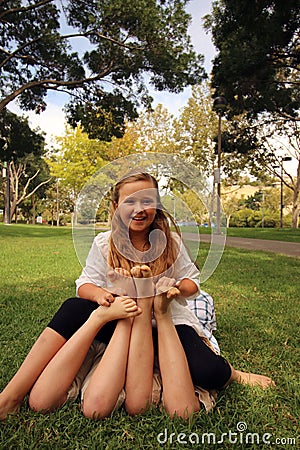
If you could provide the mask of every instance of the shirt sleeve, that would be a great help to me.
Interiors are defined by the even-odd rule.
[[[173,234],[174,239],[175,239],[179,246],[179,251],[177,259],[174,265],[174,277],[177,282],[181,280],[186,278],[192,280],[196,285],[198,289],[196,293],[186,299],[193,299],[197,297],[200,293],[200,273],[196,266],[192,261],[183,243],[180,238]]]
[[[86,260],[86,264],[82,271],[81,275],[79,277],[75,282],[76,286],[76,294],[78,297],[78,290],[83,284],[90,283],[100,287],[105,287],[107,283],[107,279],[106,275],[107,271],[107,258],[105,254],[107,245],[108,247],[106,236],[103,235],[106,233],[101,233],[96,236],[94,240]]]

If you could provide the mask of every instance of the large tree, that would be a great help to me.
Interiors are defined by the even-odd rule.
[[[300,55],[299,40],[299,0],[258,0],[250,2],[246,0],[220,0],[213,2],[213,13],[206,18],[206,27],[211,29],[214,43],[218,52],[213,64],[212,77],[212,83],[218,94],[224,95],[229,103],[231,116],[246,111],[249,117],[255,117],[261,112],[280,113],[289,120],[299,117],[299,94],[300,86],[299,73],[300,69],[299,62]]]
[[[1,94],[0,111],[12,101],[16,99],[24,110],[34,110],[41,113],[46,107],[46,95],[48,91],[66,92],[71,95],[70,103],[66,106],[67,120],[73,127],[79,122],[92,138],[97,137],[107,141],[113,136],[122,136],[124,129],[124,118],[132,119],[137,117],[137,105],[142,104],[150,105],[151,101],[146,85],[146,81],[156,89],[178,92],[188,85],[197,83],[205,75],[202,66],[203,58],[194,52],[188,32],[190,17],[185,10],[188,0],[70,0],[59,3],[53,0],[27,1],[12,0],[2,0],[0,12],[0,61],[1,73],[0,90]]]
[[[0,162],[7,167],[6,186],[3,181],[0,192],[3,196],[6,209],[6,220],[9,222],[16,214],[16,210],[24,200],[29,199],[35,194],[42,193],[41,188],[50,181],[48,168],[42,158],[45,152],[44,137],[40,130],[32,130],[28,123],[28,119],[16,115],[5,109],[0,116],[0,133],[2,137],[0,141]],[[10,211],[10,215],[8,218],[8,211]]]
[[[258,0],[250,2],[246,0],[220,0],[214,2],[212,14],[206,18],[206,27],[211,29],[215,46],[218,52],[213,64],[212,77],[212,85],[217,95],[223,94],[228,102],[227,116],[231,121],[231,129],[227,136],[228,145],[247,155],[250,163],[255,161],[260,164],[260,169],[271,169],[277,160],[281,161],[283,155],[280,149],[281,145],[275,145],[274,138],[270,148],[270,135],[280,133],[282,142],[287,145],[286,153],[291,154],[298,164],[296,176],[278,174],[281,179],[293,192],[293,226],[297,228],[299,217],[300,168],[299,137],[300,83],[299,73],[300,47],[299,37],[300,27],[299,0]],[[293,132],[296,144],[292,146],[290,136]],[[239,120],[242,114],[244,123]]]

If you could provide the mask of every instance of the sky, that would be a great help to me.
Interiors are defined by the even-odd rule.
[[[63,94],[53,92],[47,95],[47,107],[46,111],[38,115],[33,112],[25,112],[20,110],[16,105],[9,105],[9,109],[20,115],[25,115],[29,117],[29,121],[32,128],[38,127],[46,133],[46,141],[50,146],[54,136],[64,136],[65,123],[64,116],[62,109],[65,104],[68,100],[67,96]],[[214,58],[216,51],[212,43],[210,35],[206,33],[203,27],[202,17],[211,12],[212,0],[191,0],[186,10],[192,15],[192,20],[189,31],[193,45],[197,53],[204,55],[204,66],[207,73],[210,73],[212,65],[212,59]],[[160,103],[169,110],[170,113],[177,115],[182,107],[186,104],[188,99],[191,95],[191,88],[186,88],[182,93],[178,94],[163,92],[152,91],[150,92],[154,100],[153,107]]]

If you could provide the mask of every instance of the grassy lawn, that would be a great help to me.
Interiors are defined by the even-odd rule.
[[[275,443],[274,448],[296,449],[299,444],[299,416],[300,406],[299,371],[299,331],[300,319],[299,296],[299,260],[268,253],[226,248],[221,261],[214,274],[203,286],[215,299],[218,329],[216,335],[223,354],[236,368],[268,374],[275,380],[277,387],[266,391],[233,384],[220,394],[214,411],[207,415],[203,410],[187,423],[179,419],[170,420],[163,412],[152,410],[140,417],[128,417],[122,410],[102,422],[91,421],[82,416],[77,403],[65,405],[61,410],[49,415],[32,413],[25,402],[19,415],[11,416],[0,425],[0,450],[28,449],[87,450],[122,449],[177,449],[270,448],[270,443]],[[1,342],[0,365],[0,390],[4,387],[20,364],[35,340],[64,299],[74,295],[74,282],[81,270],[74,251],[71,229],[15,225],[7,226],[0,224],[1,266],[0,307],[0,336]],[[208,248],[202,245],[198,261],[203,261]],[[290,438],[295,439],[295,443],[287,443]]]
[[[261,239],[274,240],[294,242],[300,242],[300,228],[295,229],[289,228],[232,228],[227,228],[226,231],[227,236],[246,238]],[[198,231],[202,234],[211,234],[211,229],[209,228],[200,227]],[[183,227],[181,231],[191,232],[195,232],[195,228],[191,227]]]

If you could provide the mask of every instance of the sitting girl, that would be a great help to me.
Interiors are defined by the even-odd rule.
[[[273,383],[268,377],[237,371],[221,356],[215,352],[197,318],[187,305],[187,299],[195,298],[199,292],[199,272],[190,259],[177,232],[171,232],[166,212],[161,204],[157,182],[150,174],[138,172],[127,176],[116,184],[112,197],[113,214],[111,231],[98,234],[88,256],[86,266],[77,282],[77,298],[67,300],[58,311],[36,342],[19,370],[0,395],[0,415],[2,419],[19,407],[25,396],[29,392],[29,406],[36,411],[52,411],[64,404],[74,391],[74,383],[81,388],[83,413],[88,417],[99,419],[106,417],[123,401],[128,414],[139,414],[146,410],[152,402],[157,403],[161,398],[153,394],[155,357],[157,357],[162,389],[162,400],[165,408],[171,417],[177,415],[186,418],[200,409],[199,396],[195,395],[194,385],[208,393],[218,391],[234,381],[265,387]],[[96,341],[104,344],[90,358]]]

